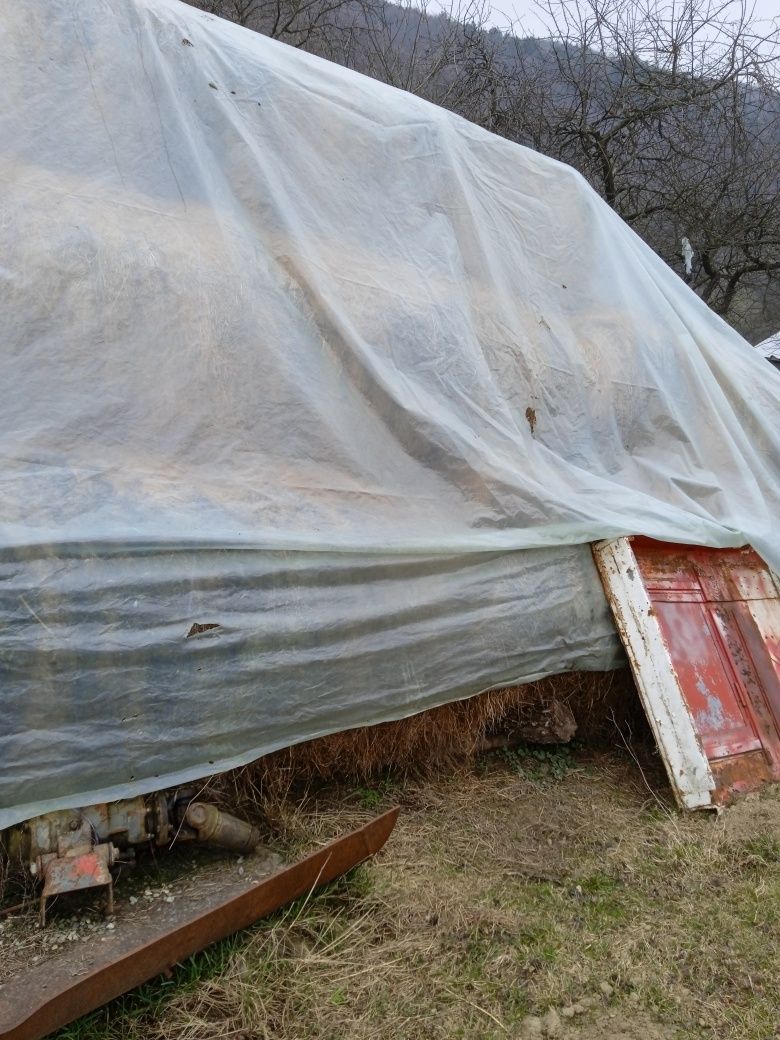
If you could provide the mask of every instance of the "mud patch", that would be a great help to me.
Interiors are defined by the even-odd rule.
[[[611,1011],[585,1022],[570,1030],[570,1035],[578,1040],[678,1040],[682,1035],[678,1029],[660,1024],[642,1012]]]
[[[772,785],[759,792],[747,794],[721,812],[719,822],[727,841],[740,841],[752,839],[758,835],[771,836],[780,840],[780,788]]]

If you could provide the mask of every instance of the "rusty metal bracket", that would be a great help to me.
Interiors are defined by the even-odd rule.
[[[96,845],[75,846],[62,855],[54,853],[39,856],[37,861],[38,871],[44,881],[44,885],[40,899],[39,922],[41,927],[45,927],[47,900],[60,894],[98,887],[105,887],[107,896],[106,911],[109,915],[113,913],[113,879],[109,868],[114,862],[116,850],[109,842]]]
[[[335,840],[295,864],[283,868],[255,883],[243,881],[232,886],[226,881],[219,894],[195,909],[168,920],[164,915],[144,918],[135,929],[117,930],[116,939],[91,950],[77,965],[72,957],[52,959],[5,984],[0,991],[0,1040],[37,1040],[161,973],[166,973],[185,958],[251,924],[288,903],[332,881],[382,849],[396,824],[399,811],[396,807],[359,828]]]
[[[115,861],[118,851],[111,842],[95,843],[90,822],[84,818],[73,820],[68,831],[58,835],[57,851],[39,854],[36,860],[36,871],[44,882],[40,901],[39,924],[44,928],[46,921],[46,909],[48,899],[63,893],[104,886],[107,891],[107,913],[113,913],[113,881],[110,868]]]

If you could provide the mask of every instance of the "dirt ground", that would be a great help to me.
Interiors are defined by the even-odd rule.
[[[172,980],[155,981],[62,1031],[61,1037],[99,1040],[256,1040],[447,1040],[457,1038],[569,1037],[573,1040],[666,1040],[689,1037],[759,1040],[780,1037],[780,953],[776,939],[780,916],[780,794],[776,788],[748,798],[719,815],[680,816],[673,807],[657,762],[648,752],[637,760],[618,749],[608,752],[520,752],[489,756],[475,769],[424,781],[388,779],[373,787],[331,788],[276,804],[272,815],[274,842],[292,855],[397,803],[403,810],[396,830],[383,854],[323,892],[182,964]],[[0,975],[76,942],[100,942],[126,913],[152,913],[158,900],[183,899],[197,871],[245,869],[235,856],[202,863],[188,852],[119,880],[117,922],[106,922],[91,906],[55,908],[51,929],[40,934],[29,911],[0,918]]]

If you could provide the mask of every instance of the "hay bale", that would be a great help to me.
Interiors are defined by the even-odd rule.
[[[635,732],[641,711],[630,671],[626,669],[614,672],[566,673],[527,684],[489,690],[471,698],[422,712],[402,720],[349,730],[313,740],[265,756],[231,777],[231,788],[272,800],[292,790],[329,781],[364,783],[390,773],[423,775],[469,763],[497,734],[519,732],[559,704],[568,706],[577,724],[577,735],[592,743],[614,738],[616,725],[630,724]]]

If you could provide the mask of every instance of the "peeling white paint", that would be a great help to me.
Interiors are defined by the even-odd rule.
[[[688,809],[711,807],[715,782],[692,717],[683,695],[679,680],[652,604],[644,584],[635,578],[640,572],[629,538],[623,537],[593,544],[593,553],[622,641],[628,655],[640,697],[666,767],[675,796],[681,807]]]

